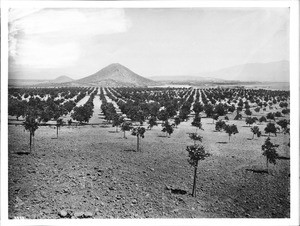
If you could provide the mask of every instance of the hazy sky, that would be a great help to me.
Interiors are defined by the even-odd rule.
[[[10,26],[9,36],[10,78],[17,78],[51,79],[65,74],[75,79],[90,75],[112,63],[120,63],[137,73],[145,77],[161,75],[184,75],[216,70],[245,63],[260,63],[284,60],[289,60],[289,10],[285,8],[196,8],[192,9],[25,9],[12,9],[9,14]]]

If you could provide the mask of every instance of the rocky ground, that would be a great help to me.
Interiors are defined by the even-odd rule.
[[[197,183],[197,196],[192,198],[193,169],[187,161],[188,155],[185,147],[193,143],[188,137],[188,133],[196,131],[190,125],[191,121],[181,123],[169,139],[161,131],[161,125],[145,132],[145,137],[141,142],[141,152],[135,152],[136,144],[136,137],[132,136],[127,132],[127,139],[123,138],[123,132],[115,132],[115,128],[107,125],[71,127],[65,126],[60,129],[58,140],[54,127],[40,127],[36,132],[34,148],[31,154],[25,155],[21,153],[29,150],[29,134],[19,125],[9,125],[9,218],[23,217],[31,219],[84,218],[244,218],[288,218],[290,214],[290,183],[289,140],[289,135],[279,134],[275,137],[271,136],[271,141],[280,145],[278,149],[280,155],[287,158],[278,159],[276,165],[271,165],[269,174],[263,172],[265,168],[265,158],[262,154],[261,147],[267,136],[253,139],[250,127],[246,126],[244,121],[230,121],[238,126],[239,132],[228,141],[228,135],[224,132],[215,132],[211,119],[202,119],[204,131],[198,131],[203,137],[203,143],[212,156],[199,163]],[[266,124],[259,125],[262,131]]]

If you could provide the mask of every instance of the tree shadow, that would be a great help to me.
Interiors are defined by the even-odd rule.
[[[100,128],[107,128],[112,126],[106,125],[99,125]]]
[[[122,151],[129,152],[138,152],[134,149],[126,149]]]
[[[247,138],[247,140],[254,140],[251,138]]]
[[[119,133],[119,131],[107,131],[110,133]]]
[[[227,144],[229,142],[217,142],[215,143],[222,144]]]
[[[249,171],[255,173],[264,174],[268,174],[269,172],[267,170],[263,169],[246,169],[246,171]]]
[[[187,194],[187,191],[179,188],[175,188],[167,186],[165,188],[166,190],[170,190],[172,194],[178,194],[183,195]]]
[[[286,160],[290,160],[290,157],[282,156],[278,156],[277,159]]]
[[[158,135],[158,137],[169,138],[168,136],[162,135]]]
[[[178,188],[174,189],[171,189],[171,193],[176,194],[184,195],[187,194],[187,191],[180,189],[176,189]]]
[[[14,152],[14,154],[21,155],[29,155],[31,153],[29,152],[24,152],[18,151],[20,152]]]

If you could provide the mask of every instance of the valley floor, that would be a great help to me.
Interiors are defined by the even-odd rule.
[[[290,217],[290,167],[288,142],[290,136],[280,133],[275,137],[271,137],[272,142],[280,145],[278,149],[279,154],[287,158],[278,159],[276,165],[270,165],[270,174],[260,173],[265,167],[265,158],[262,154],[261,147],[267,136],[252,139],[252,134],[249,127],[245,125],[245,121],[229,121],[237,125],[239,132],[228,141],[228,135],[224,132],[214,132],[215,126],[210,118],[202,118],[204,131],[198,131],[203,137],[203,144],[212,156],[203,161],[199,161],[197,184],[197,196],[192,198],[193,169],[187,161],[188,155],[185,147],[194,143],[188,138],[188,133],[195,132],[195,128],[191,126],[191,121],[181,123],[169,139],[161,130],[161,125],[145,132],[145,137],[141,142],[141,152],[135,152],[136,146],[136,138],[127,132],[127,139],[123,139],[123,132],[115,132],[116,129],[106,125],[69,127],[65,126],[60,129],[58,140],[54,127],[42,126],[36,131],[34,149],[30,155],[21,155],[16,152],[29,151],[29,134],[21,125],[9,125],[8,131],[9,139],[9,217],[14,218],[20,216],[31,219],[56,219],[61,217],[62,210],[66,211],[66,217],[75,218],[85,217],[100,218],[217,218],[286,218]],[[180,189],[187,194],[176,194],[174,189]],[[262,132],[265,125],[259,125]]]

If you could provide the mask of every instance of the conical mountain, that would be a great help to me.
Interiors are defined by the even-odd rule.
[[[55,79],[49,82],[56,83],[64,83],[73,81],[74,79],[71,78],[67,76],[62,75],[64,76],[60,76]]]
[[[75,82],[83,85],[108,87],[106,86],[115,87],[127,86],[130,87],[142,87],[147,86],[154,85],[158,84],[156,82],[149,79],[143,77],[135,73],[126,67],[118,63],[113,63],[115,64],[111,64],[97,72],[96,73],[81,79],[77,80]]]

